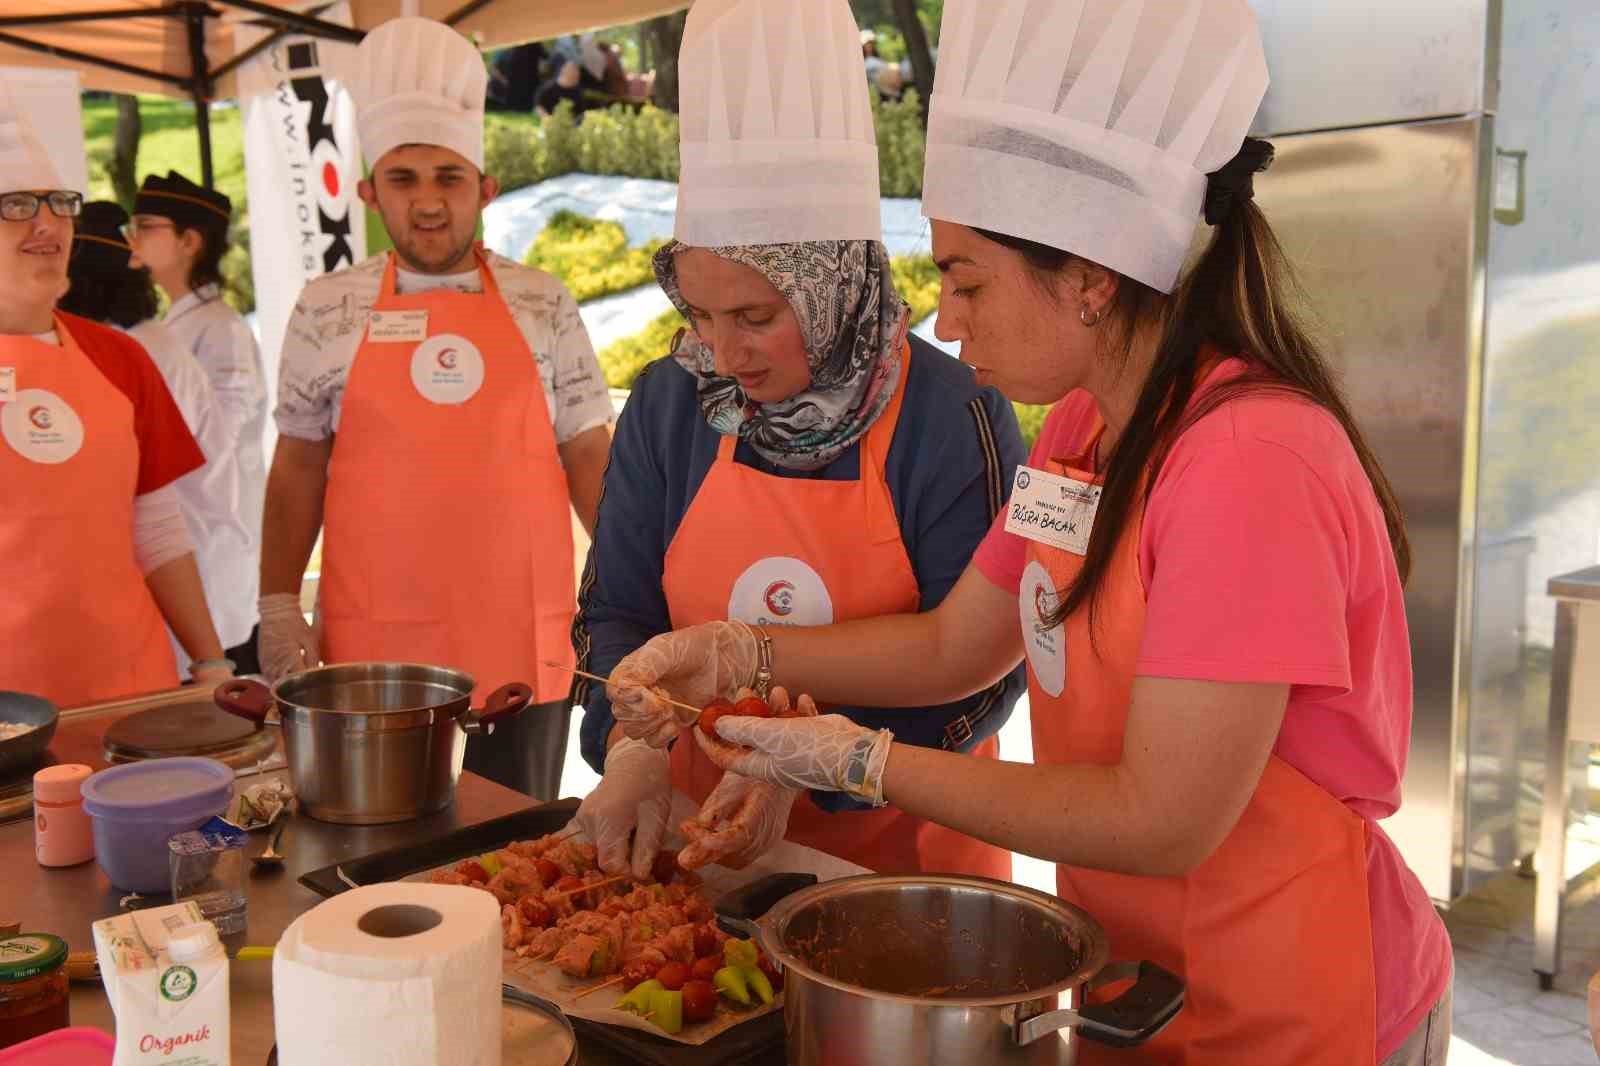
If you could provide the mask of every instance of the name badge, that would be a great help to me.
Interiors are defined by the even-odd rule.
[[[372,342],[420,342],[427,339],[428,312],[424,310],[404,310],[400,311],[371,311],[369,319],[368,340]]]
[[[0,403],[11,402],[16,399],[16,367],[0,367]]]
[[[1005,527],[1007,532],[1077,555],[1085,554],[1102,490],[1100,486],[1024,466],[1017,469]]]

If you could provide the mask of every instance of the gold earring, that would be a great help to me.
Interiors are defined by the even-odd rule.
[[[1081,309],[1079,317],[1082,324],[1086,327],[1092,328],[1099,324],[1103,316],[1103,311],[1099,310],[1091,310],[1088,304],[1084,304]]]

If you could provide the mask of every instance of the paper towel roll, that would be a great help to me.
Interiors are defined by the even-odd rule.
[[[276,946],[273,968],[273,992],[279,1066],[497,1066],[501,1063],[502,948],[499,906],[492,895],[474,888],[401,882],[360,887],[327,900],[292,922]]]

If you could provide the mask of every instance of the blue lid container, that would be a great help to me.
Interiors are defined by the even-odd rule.
[[[167,841],[174,834],[193,829],[225,811],[232,794],[235,772],[219,761],[194,756],[143,761],[111,767],[89,777],[82,786],[85,811],[91,816],[97,861],[114,886],[125,891],[153,894],[171,889]]]

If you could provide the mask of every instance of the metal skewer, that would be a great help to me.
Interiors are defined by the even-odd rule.
[[[611,684],[610,679],[572,667],[550,661],[544,661],[543,665],[575,674],[575,675],[604,684]],[[694,721],[698,721],[702,709],[677,701],[672,700],[655,692],[656,697],[671,706],[691,712],[695,716]]]

